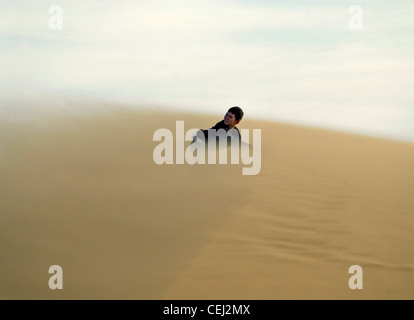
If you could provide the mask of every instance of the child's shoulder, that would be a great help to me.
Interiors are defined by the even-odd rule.
[[[221,129],[225,129],[226,127],[225,123],[224,125],[224,120],[222,120],[218,122],[210,129],[217,129],[215,130]]]

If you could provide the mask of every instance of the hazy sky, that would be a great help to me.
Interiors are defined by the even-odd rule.
[[[11,97],[21,91],[36,93],[62,93],[81,96],[87,95],[132,104],[152,103],[194,111],[211,112],[220,116],[231,106],[238,105],[244,109],[246,116],[286,121],[388,136],[414,141],[414,1],[357,1],[295,1],[235,0],[147,1],[83,0],[37,1],[0,0],[0,92]],[[62,29],[50,29],[50,19],[56,17],[55,12],[49,13],[49,8],[55,4],[62,8]],[[349,11],[355,4],[362,9],[362,22],[362,29],[351,30],[348,22],[355,17],[356,11]]]

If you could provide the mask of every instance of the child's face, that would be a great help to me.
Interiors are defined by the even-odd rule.
[[[234,114],[230,112],[227,112],[224,117],[224,121],[225,125],[227,125],[231,128],[233,128],[236,124],[240,123],[239,122],[236,118]]]

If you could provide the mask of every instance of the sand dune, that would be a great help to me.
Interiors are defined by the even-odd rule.
[[[414,293],[414,197],[414,148],[413,144],[277,123],[244,119],[239,128],[262,129],[262,165],[260,175],[246,176],[241,174],[242,165],[156,165],[152,156],[156,143],[152,139],[154,131],[160,128],[175,129],[175,120],[184,120],[186,128],[206,128],[218,121],[217,117],[151,111],[109,110],[100,112],[43,117],[39,115],[29,121],[16,121],[10,116],[2,116],[0,126],[0,299],[414,299]],[[359,264],[363,270],[363,290],[350,290],[348,268]],[[50,265],[60,265],[63,269],[63,290],[49,290]]]

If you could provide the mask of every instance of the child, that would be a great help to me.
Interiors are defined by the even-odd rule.
[[[222,120],[212,127],[210,128],[215,130],[224,129],[229,137],[233,136],[238,138],[241,142],[241,136],[239,131],[236,125],[240,122],[244,115],[243,111],[239,106],[234,106],[229,109],[225,115],[223,120]],[[199,130],[193,137],[193,143],[199,138],[206,140],[208,139],[208,130]]]

